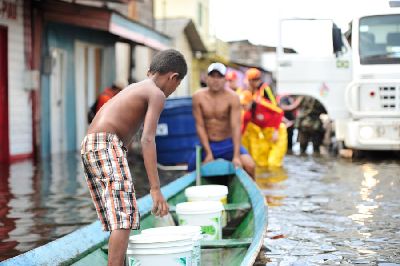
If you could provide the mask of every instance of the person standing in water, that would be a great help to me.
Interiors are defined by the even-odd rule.
[[[127,161],[127,149],[134,136],[143,123],[143,132],[141,140],[145,167],[150,185],[150,192],[153,202],[152,213],[157,216],[163,216],[168,213],[169,207],[161,192],[157,167],[155,137],[159,117],[167,97],[174,92],[187,72],[187,64],[182,54],[175,50],[170,49],[158,53],[153,59],[147,74],[148,79],[129,85],[106,103],[95,116],[81,145],[81,155],[86,179],[96,210],[99,219],[105,231],[111,231],[108,254],[108,265],[123,266],[131,229],[139,229],[139,216],[133,184]]]

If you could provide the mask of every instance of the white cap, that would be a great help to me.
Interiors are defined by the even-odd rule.
[[[209,65],[208,69],[208,73],[209,75],[212,71],[216,71],[218,72],[223,76],[225,76],[226,72],[226,67],[222,63],[216,62],[218,63],[213,63]]]

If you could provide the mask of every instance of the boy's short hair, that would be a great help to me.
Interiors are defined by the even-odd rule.
[[[187,65],[184,56],[178,51],[173,49],[169,49],[157,53],[153,58],[149,69],[150,73],[157,73],[164,74],[169,72],[173,72],[178,73],[178,79],[183,79],[187,73]]]

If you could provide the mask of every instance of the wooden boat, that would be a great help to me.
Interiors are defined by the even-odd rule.
[[[202,265],[253,265],[264,241],[264,236],[267,226],[267,208],[263,196],[256,185],[243,169],[235,169],[231,163],[223,160],[218,160],[201,166],[201,184],[226,184],[229,190],[228,202],[225,206],[228,218],[227,226],[223,230],[223,240],[201,241],[201,255]],[[109,233],[102,231],[99,221],[94,223],[38,248],[2,262],[2,265],[107,265],[107,244]],[[178,179],[162,188],[162,193],[168,201],[172,209],[177,203],[185,201],[184,189],[189,186],[194,185],[196,180],[196,172],[191,172]],[[138,200],[141,217],[141,229],[153,227],[155,218],[151,213],[152,202],[150,194]]]

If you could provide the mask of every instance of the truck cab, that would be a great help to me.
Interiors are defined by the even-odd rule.
[[[357,17],[352,20],[350,29],[345,37],[331,20],[299,19],[285,19],[280,22],[280,42],[277,55],[278,66],[277,73],[277,89],[280,94],[306,95],[314,97],[324,106],[335,125],[336,139],[350,148],[358,150],[400,150],[400,12],[388,11]],[[285,42],[285,28],[290,29],[290,25],[302,28],[304,32],[312,32],[311,37],[302,38],[306,45],[316,47],[308,53],[302,53],[300,45],[297,53],[291,54],[284,53],[283,47],[288,47],[289,43]]]

